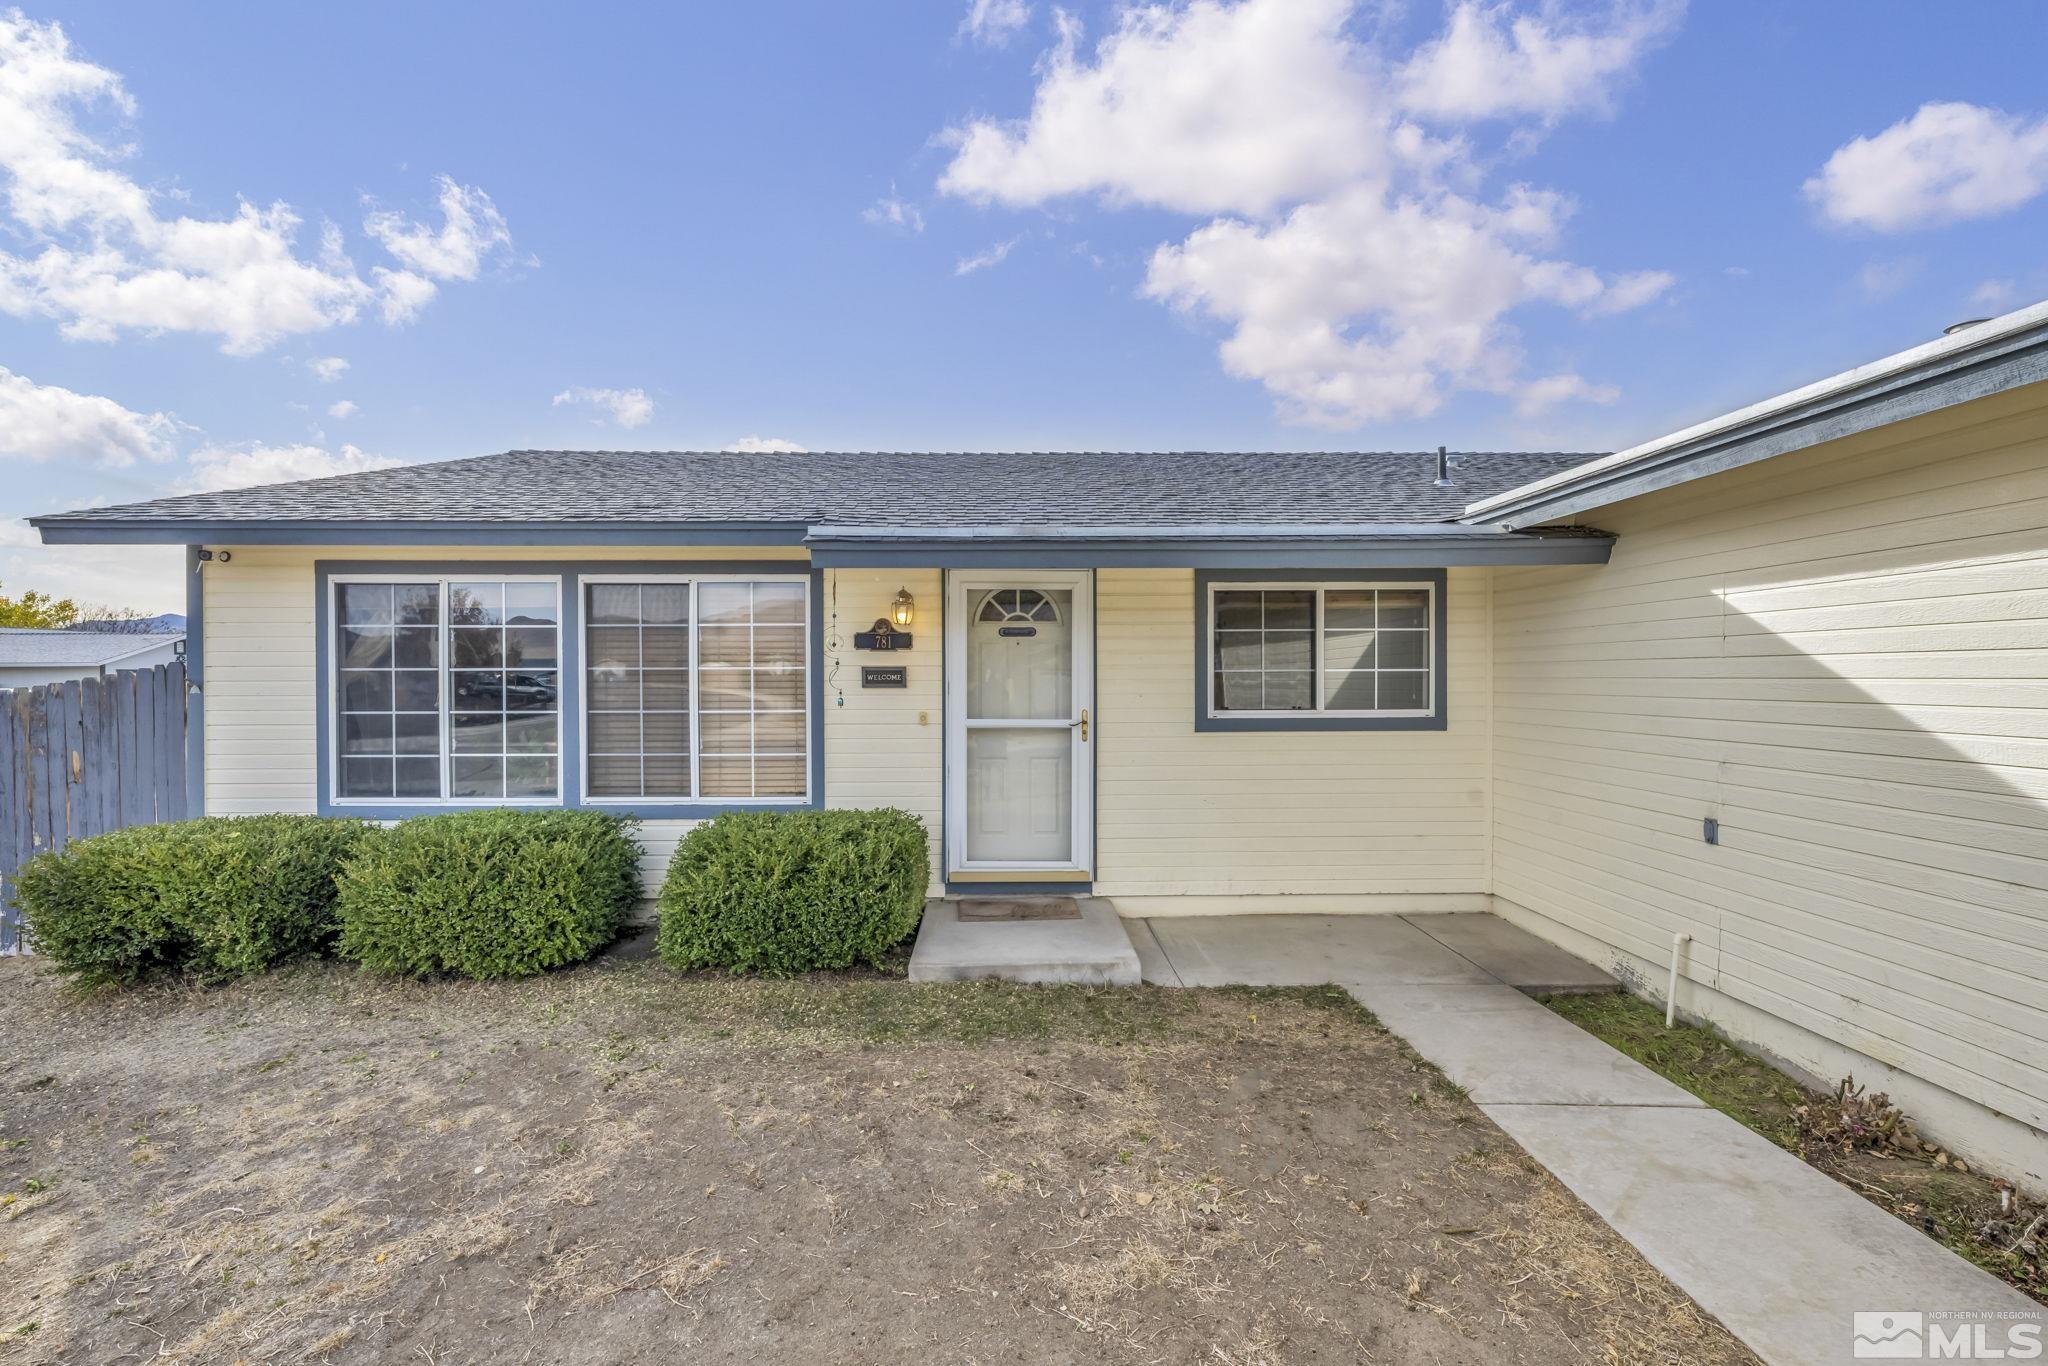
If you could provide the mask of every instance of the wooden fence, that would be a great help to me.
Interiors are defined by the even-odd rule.
[[[18,868],[36,853],[61,848],[69,841],[125,826],[179,820],[188,814],[186,743],[188,709],[185,666],[181,661],[157,667],[34,687],[0,690],[0,839],[0,953],[22,951],[18,910],[12,899],[12,881]]]

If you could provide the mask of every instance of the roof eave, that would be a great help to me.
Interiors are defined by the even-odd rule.
[[[129,520],[88,516],[54,515],[28,519],[46,544],[146,544],[260,546],[475,545],[586,546],[801,546],[807,527],[800,522],[721,522],[717,523],[351,519],[205,519],[140,518]]]
[[[1568,516],[2048,379],[2048,303],[2042,303],[1644,444],[1470,504],[1460,520],[1519,528]]]
[[[807,540],[813,564],[820,567],[1029,568],[1422,568],[1505,565],[1606,563],[1614,538],[1595,533],[1560,537],[1513,533],[1496,526],[1422,523],[1354,526],[1079,527],[1054,529],[1010,527],[952,528],[818,527]]]

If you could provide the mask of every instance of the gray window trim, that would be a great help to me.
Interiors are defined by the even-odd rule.
[[[1350,571],[1312,570],[1197,570],[1195,574],[1194,728],[1198,732],[1369,731],[1441,731],[1447,729],[1447,572],[1442,569],[1379,569]],[[1297,715],[1212,714],[1211,603],[1214,587],[1231,585],[1296,584],[1341,587],[1363,583],[1420,583],[1432,587],[1432,710],[1428,716],[1337,715],[1305,712]]]
[[[593,809],[645,819],[704,819],[735,810],[821,808],[824,793],[823,698],[823,574],[805,561],[595,561],[393,560],[315,561],[317,808],[319,814],[389,820],[443,812],[506,807]],[[334,800],[331,579],[363,575],[405,576],[541,576],[561,579],[561,797],[485,802],[455,800],[372,802]],[[808,578],[808,794],[805,798],[737,800],[586,800],[582,742],[583,668],[582,577],[725,575],[755,575],[769,576]]]

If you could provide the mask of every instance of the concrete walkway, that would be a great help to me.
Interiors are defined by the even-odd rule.
[[[1194,917],[1132,925],[1147,979],[1190,985],[1338,983],[1462,1086],[1485,1113],[1696,1301],[1773,1366],[1824,1366],[1855,1361],[1856,1313],[1972,1311],[1987,1316],[1989,1344],[2006,1342],[2001,1313],[2048,1325],[2048,1311],[1869,1202],[1546,1009],[1526,993],[1606,976],[1496,918],[1483,915],[1404,917]]]

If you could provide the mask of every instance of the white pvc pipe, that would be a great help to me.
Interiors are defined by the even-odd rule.
[[[1676,1004],[1676,994],[1679,980],[1680,962],[1684,947],[1691,939],[1691,935],[1681,932],[1673,935],[1665,1018],[1666,1029],[1675,1024]]]

